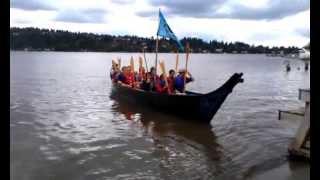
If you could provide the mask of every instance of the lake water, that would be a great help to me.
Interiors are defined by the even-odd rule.
[[[191,54],[189,68],[195,78],[195,82],[188,84],[187,89],[204,93],[216,89],[235,72],[243,72],[244,83],[237,85],[209,124],[205,125],[194,122],[187,122],[182,119],[147,108],[129,104],[110,98],[111,82],[109,78],[109,70],[111,66],[111,59],[122,58],[122,64],[128,64],[131,56],[136,58],[142,54],[136,53],[29,52],[12,51],[10,62],[10,141],[10,168],[11,178],[15,180],[32,180],[57,179],[61,180],[116,179],[246,179],[250,174],[260,172],[287,162],[287,148],[294,136],[297,127],[277,120],[277,109],[295,109],[303,107],[303,103],[298,100],[298,88],[309,88],[309,72],[304,71],[304,64],[300,61],[262,55],[200,54]],[[165,60],[168,71],[175,66],[175,54],[159,54],[159,60]],[[149,67],[154,63],[154,54],[146,54]],[[285,71],[285,61],[290,61],[292,69],[289,73]],[[181,55],[180,64],[183,68],[185,56]]]

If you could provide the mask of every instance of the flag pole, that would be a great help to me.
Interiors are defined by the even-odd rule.
[[[184,87],[183,92],[185,92],[186,86],[186,78],[188,70],[187,71],[188,66],[189,54],[190,47],[188,42],[186,42],[186,62],[185,67],[184,82]]]
[[[158,41],[158,36],[157,34],[156,41],[156,52],[155,65],[155,71],[157,75],[157,71],[158,59],[158,45],[159,41],[158,43],[159,39]]]
[[[190,46],[188,42],[186,44],[186,62],[185,66],[186,72],[188,67],[189,54],[190,52],[189,53],[190,49]]]
[[[155,65],[155,72],[157,76],[157,69],[158,61],[157,63],[158,59],[158,47],[159,41],[158,37],[158,33],[157,31],[156,42],[156,50]],[[160,24],[160,7],[159,10],[159,18],[158,16],[159,20],[159,26]],[[159,32],[159,29],[158,30]]]
[[[179,57],[179,51],[177,50],[176,54],[176,58],[175,71],[177,72],[178,71]]]

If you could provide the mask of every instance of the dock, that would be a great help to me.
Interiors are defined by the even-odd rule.
[[[288,120],[293,118],[295,119],[299,119],[300,121],[300,125],[296,132],[294,140],[291,143],[288,148],[288,153],[289,151],[290,156],[297,157],[302,157],[308,159],[310,159],[310,89],[299,89],[299,97],[298,95],[299,100],[300,100],[305,102],[305,106],[302,112],[300,111],[289,111],[279,110],[278,117],[279,120],[285,119]]]

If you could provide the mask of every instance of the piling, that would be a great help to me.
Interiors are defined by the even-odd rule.
[[[296,115],[301,117],[300,125],[297,131],[293,140],[289,146],[288,151],[291,157],[302,157],[308,159],[310,159],[310,89],[299,89],[299,100],[304,101],[305,103],[304,112],[300,113],[295,112],[291,111],[285,111],[279,110],[279,120],[283,119],[285,119],[281,117],[284,117],[283,113],[291,114]]]

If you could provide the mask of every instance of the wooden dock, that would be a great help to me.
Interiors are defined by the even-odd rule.
[[[299,89],[299,100],[304,101],[305,105],[304,112],[289,111],[285,111],[279,110],[279,120],[283,119],[287,119],[285,118],[285,114],[289,114],[292,115],[297,116],[296,118],[302,119],[299,127],[296,133],[295,137],[293,141],[289,146],[288,150],[290,155],[293,156],[303,157],[309,159],[310,159],[310,90],[308,89]]]

